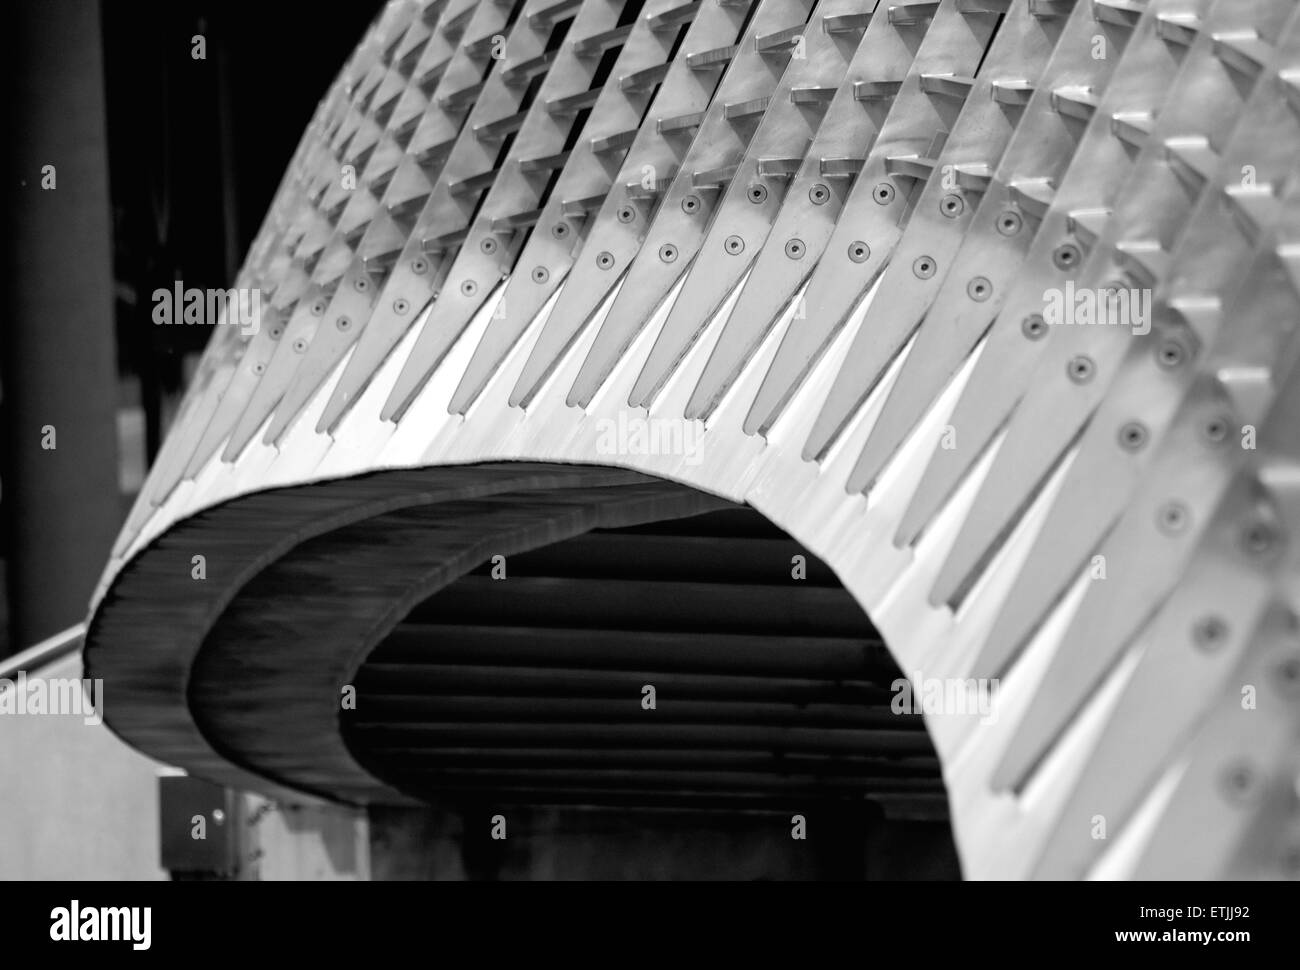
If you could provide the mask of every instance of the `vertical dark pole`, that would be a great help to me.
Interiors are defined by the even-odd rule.
[[[224,270],[223,286],[233,285],[240,266],[242,250],[237,192],[238,182],[236,173],[234,120],[230,76],[232,68],[227,35],[217,35],[216,54],[217,113],[220,129],[220,156]]]
[[[84,0],[41,0],[6,9],[5,26],[13,56],[6,152],[9,157],[4,278],[7,292],[2,354],[7,446],[3,502],[10,542],[7,572],[12,618],[11,649],[26,647],[84,618],[89,597],[104,564],[122,512],[117,480],[116,395],[110,219],[99,4]],[[53,166],[54,189],[41,187],[51,176],[46,166]],[[52,426],[54,449],[42,447]]]

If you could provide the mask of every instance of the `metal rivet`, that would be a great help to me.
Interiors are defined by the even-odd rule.
[[[535,283],[543,284],[549,281],[549,272],[545,266],[537,266],[532,271],[531,277]]]
[[[913,264],[913,271],[916,276],[921,279],[929,279],[935,274],[936,268],[936,263],[931,257],[923,255],[917,258]]]
[[[636,213],[635,209],[629,205],[619,206],[616,215],[617,220],[622,223],[629,223],[635,220]]]
[[[1168,535],[1172,535],[1180,533],[1186,528],[1190,515],[1186,506],[1179,501],[1171,501],[1162,506],[1157,513],[1157,523],[1159,530]]]
[[[421,275],[426,272],[428,268],[428,264],[426,260],[422,258],[417,258],[411,261],[411,271],[417,275]]]
[[[326,303],[322,300],[316,300],[311,305],[310,310],[313,315],[322,315],[326,308]]]
[[[941,213],[948,218],[955,218],[964,211],[964,200],[959,196],[954,194],[950,194],[943,197],[940,204]]]
[[[278,325],[271,328],[269,332],[270,336],[273,340],[278,340],[283,332],[283,328]]]
[[[748,188],[747,195],[752,204],[760,204],[766,201],[768,197],[768,191],[767,187],[759,183],[753,183]]]
[[[1248,761],[1240,760],[1231,764],[1224,770],[1221,780],[1223,792],[1230,801],[1241,803],[1253,800],[1260,788],[1259,774]]]
[[[1172,369],[1182,364],[1186,355],[1185,350],[1181,344],[1173,340],[1167,340],[1160,345],[1156,352],[1158,363],[1163,367]]]
[[[1121,446],[1125,449],[1131,451],[1138,451],[1146,444],[1149,434],[1145,425],[1138,421],[1132,421],[1123,425],[1119,432],[1118,439]]]
[[[498,243],[496,239],[491,237],[487,237],[481,240],[480,247],[482,252],[490,255],[495,253],[498,248]]]
[[[698,196],[692,195],[688,195],[682,199],[681,206],[684,213],[693,214],[699,210],[701,202]]]
[[[992,295],[992,284],[986,277],[978,276],[971,279],[968,284],[967,291],[969,297],[976,302],[984,302]]]
[[[609,251],[603,251],[596,256],[596,263],[599,269],[606,270],[612,268],[615,262],[614,256]]]
[[[252,368],[252,372],[256,375],[261,376],[265,371],[265,364],[261,362],[256,362]]]
[[[797,260],[802,258],[806,250],[804,243],[799,238],[792,238],[785,244],[785,252],[788,258]]]
[[[1017,234],[1022,227],[1023,223],[1020,215],[1016,212],[1012,210],[1005,210],[998,217],[996,225],[999,232],[1005,236],[1011,236]]]
[[[1261,556],[1270,552],[1275,546],[1277,539],[1276,531],[1267,523],[1263,522],[1253,522],[1242,533],[1242,546],[1246,553],[1253,556]]]
[[[1202,428],[1202,435],[1207,441],[1213,444],[1218,444],[1226,439],[1229,423],[1226,417],[1219,416],[1209,420]]]
[[[848,246],[848,255],[851,260],[856,263],[861,263],[870,257],[870,250],[867,244],[862,241],[855,241]]]
[[[561,239],[566,237],[569,233],[570,229],[567,223],[561,222],[552,226],[551,232],[554,238]]]
[[[1044,317],[1040,314],[1032,314],[1024,318],[1021,325],[1022,333],[1029,339],[1038,339],[1042,337],[1046,334],[1047,326]]]
[[[355,289],[360,292],[364,292],[369,289],[370,283],[369,279],[365,277],[358,278],[354,285]]]
[[[1071,243],[1064,243],[1056,248],[1053,253],[1053,261],[1057,268],[1063,270],[1069,269],[1077,265],[1081,255],[1078,247]]]
[[[895,190],[893,185],[889,183],[880,183],[873,189],[873,198],[879,205],[887,205],[892,202],[895,196]]]
[[[666,263],[672,263],[677,257],[677,250],[675,246],[671,244],[665,244],[660,247],[659,254],[661,260]]]
[[[1300,655],[1291,655],[1284,658],[1273,666],[1273,675],[1280,688],[1286,693],[1293,696],[1300,692]]]
[[[1192,634],[1193,642],[1200,650],[1208,652],[1217,650],[1226,642],[1228,635],[1228,628],[1226,622],[1218,616],[1210,615],[1200,619],[1194,624]]]
[[[1082,384],[1091,380],[1095,373],[1095,364],[1089,356],[1079,355],[1072,358],[1067,365],[1067,374],[1072,381]]]
[[[724,247],[727,253],[732,255],[736,255],[742,252],[745,248],[743,239],[736,235],[731,235],[725,240]]]
[[[351,328],[352,324],[351,320],[347,316],[342,316],[337,319],[336,324],[337,329],[344,332],[348,331]]]
[[[828,187],[821,183],[816,183],[809,189],[809,199],[815,205],[823,205],[830,199],[830,192]]]
[[[461,284],[460,289],[461,293],[466,296],[472,296],[476,294],[478,289],[477,283],[473,280],[466,280]]]
[[[409,302],[404,298],[397,298],[393,304],[393,311],[399,315],[403,315],[407,313],[410,308]]]
[[[297,338],[292,345],[292,349],[295,353],[302,354],[307,348],[307,342],[301,338]]]

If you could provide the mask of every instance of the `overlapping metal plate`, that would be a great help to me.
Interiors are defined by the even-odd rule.
[[[105,576],[100,601],[123,564],[176,521],[240,494],[388,468],[520,459],[627,466],[753,505],[825,560],[869,613],[909,677],[998,681],[996,718],[926,711],[945,774],[965,873],[977,877],[1296,876],[1300,850],[1297,531],[1300,527],[1300,343],[1300,14],[1289,0],[393,0],[358,49],[310,124],[236,286],[259,291],[264,312],[256,334],[220,324]],[[604,421],[673,421],[702,435],[691,454],[604,448]]]

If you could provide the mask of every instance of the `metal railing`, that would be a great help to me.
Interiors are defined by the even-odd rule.
[[[80,649],[83,643],[86,630],[84,623],[79,623],[17,654],[0,660],[0,680],[11,679],[21,670],[31,671],[60,659]]]

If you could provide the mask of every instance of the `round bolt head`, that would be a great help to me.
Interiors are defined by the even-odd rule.
[[[1175,535],[1182,532],[1186,527],[1191,514],[1185,505],[1177,501],[1171,501],[1162,506],[1157,513],[1157,527],[1164,533],[1168,535]]]
[[[1290,696],[1295,696],[1300,693],[1300,654],[1292,653],[1276,662],[1272,667],[1273,679],[1281,690]]]
[[[1065,270],[1072,269],[1078,265],[1081,257],[1080,249],[1072,243],[1064,243],[1056,248],[1053,252],[1053,262],[1058,269]]]
[[[1259,794],[1261,786],[1261,776],[1248,761],[1239,760],[1230,764],[1224,769],[1221,780],[1222,787],[1225,797],[1230,801],[1240,804],[1252,801]]]
[[[1226,440],[1229,427],[1229,419],[1223,415],[1209,419],[1202,428],[1202,437],[1211,444],[1218,444]]]
[[[1245,552],[1252,556],[1264,556],[1273,550],[1278,538],[1275,530],[1269,523],[1262,521],[1256,521],[1247,526],[1242,534],[1242,546]]]
[[[1228,633],[1227,624],[1218,616],[1210,615],[1197,620],[1193,628],[1193,642],[1200,649],[1207,652],[1217,650],[1226,642]]]
[[[1171,369],[1180,366],[1186,358],[1186,351],[1182,344],[1175,340],[1166,340],[1160,344],[1156,351],[1157,362],[1164,368]]]
[[[1148,440],[1149,432],[1145,425],[1138,421],[1130,421],[1121,427],[1118,436],[1120,445],[1126,450],[1135,452],[1141,449]]]
[[[1095,374],[1095,364],[1091,358],[1085,355],[1079,355],[1072,358],[1067,365],[1067,374],[1072,381],[1081,384],[1090,381]]]

